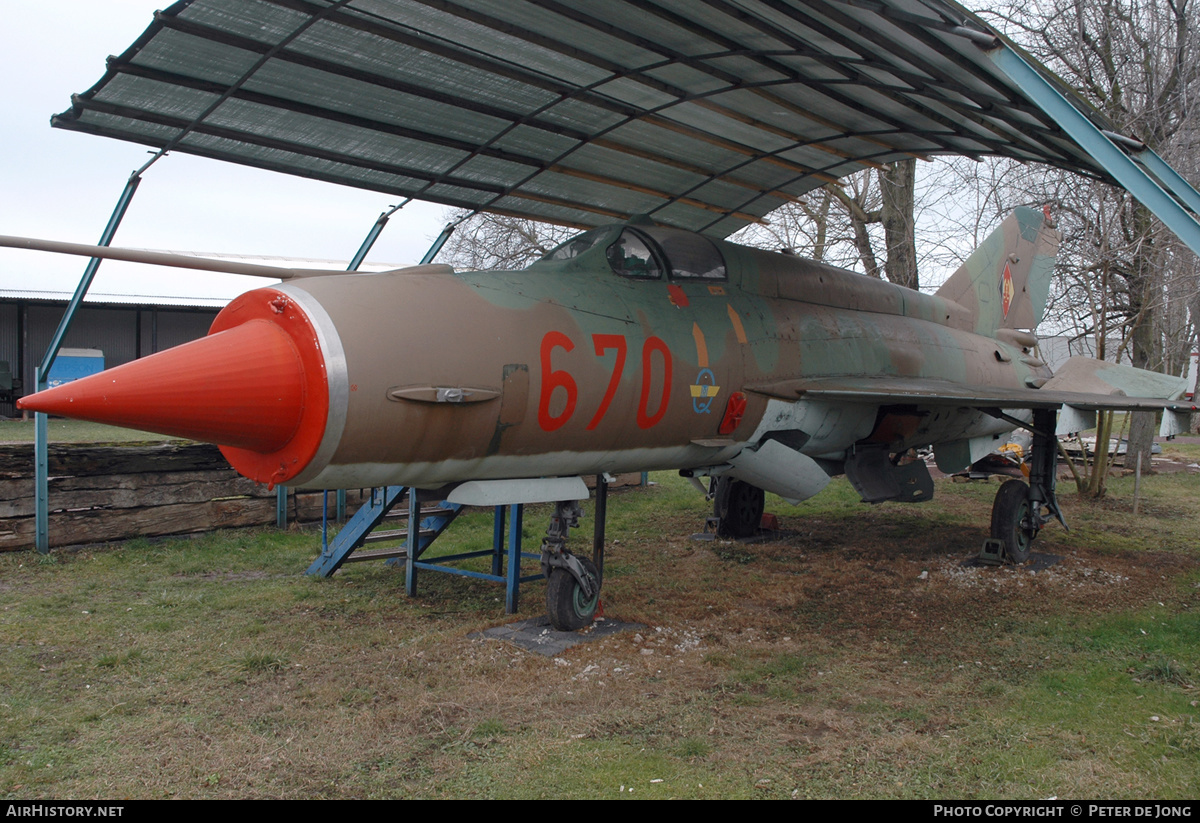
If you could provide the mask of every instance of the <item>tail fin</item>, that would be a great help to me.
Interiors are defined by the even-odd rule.
[[[992,336],[1000,329],[1035,329],[1042,319],[1060,238],[1047,214],[1021,206],[991,234],[983,242],[937,292],[937,296],[954,301],[972,313],[975,333]]]

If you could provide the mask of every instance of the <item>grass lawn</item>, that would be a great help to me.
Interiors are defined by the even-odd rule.
[[[303,576],[320,543],[312,531],[234,530],[191,539],[139,541],[80,551],[0,555],[0,793],[9,798],[544,797],[1192,798],[1200,795],[1200,580],[1197,475],[1144,477],[1140,515],[1132,516],[1132,478],[1113,479],[1103,500],[1083,501],[1064,483],[1062,503],[1072,531],[1048,526],[1033,548],[1059,561],[1041,570],[963,566],[982,544],[997,483],[939,482],[933,503],[865,506],[842,479],[799,507],[769,500],[785,531],[774,541],[751,544],[692,540],[707,510],[703,499],[679,477],[655,474],[655,485],[611,494],[604,600],[605,615],[645,626],[547,659],[473,633],[508,622],[499,586],[447,575],[423,574],[418,597],[405,597],[402,573],[378,563],[349,566],[328,581]],[[479,511],[456,523],[438,545],[445,553],[488,545],[491,520]],[[525,518],[525,546],[536,549],[549,511],[530,506]],[[520,618],[541,614],[544,583],[523,587]],[[590,545],[589,519],[573,544]]]
[[[122,428],[91,422],[52,417],[47,423],[48,443],[117,443],[140,442],[161,442],[177,439],[158,434]],[[33,417],[28,420],[10,419],[0,418],[0,443],[33,443],[35,435]]]

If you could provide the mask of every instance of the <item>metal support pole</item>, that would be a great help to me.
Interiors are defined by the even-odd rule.
[[[46,414],[35,413],[35,536],[37,551],[43,554],[48,553],[48,468],[47,429],[48,419]],[[35,385],[40,387],[43,381],[39,367],[35,367]]]
[[[608,482],[604,473],[596,476],[596,498],[594,518],[594,530],[593,561],[597,569],[598,576],[602,581],[603,577],[605,539],[605,528],[607,505]]]
[[[35,412],[35,548],[40,553],[45,554],[49,552],[48,535],[48,434],[47,417],[44,413]],[[101,262],[100,258],[91,258],[42,359],[35,371],[36,391],[48,389],[49,374],[76,313],[93,280]],[[131,175],[105,228],[98,245],[109,246],[141,181],[141,173],[149,163]]]
[[[1153,174],[1178,198],[1195,214],[1200,215],[1200,194],[1154,151],[1147,146],[1143,146],[1142,150],[1133,156],[1147,169]]]
[[[288,524],[288,515],[287,511],[288,505],[288,487],[284,485],[278,485],[276,488],[276,512],[277,528],[282,529],[286,529]]]
[[[492,575],[497,576],[502,575],[505,531],[505,507],[497,504],[494,508],[493,538]]]
[[[410,202],[413,198],[407,198],[402,202],[381,214],[347,267],[347,271],[357,271],[372,247],[392,216]]]
[[[323,492],[322,509],[322,526],[321,557],[328,557],[328,492]]]
[[[420,262],[423,265],[432,263],[437,254],[462,222],[478,214],[477,210],[447,224],[439,235],[435,240]]]
[[[336,490],[336,521],[339,523],[344,523],[346,519],[347,500],[345,488]]]
[[[416,596],[417,578],[418,570],[415,565],[420,543],[420,507],[418,490],[413,487],[408,487],[409,501],[408,531],[406,547],[406,594],[411,597]]]
[[[423,265],[431,263],[441,249],[457,227],[455,223],[451,223],[446,225],[442,231],[433,243],[420,262]]]
[[[1159,185],[1140,164],[1132,159],[1073,105],[1036,70],[1009,46],[1001,44],[997,47],[984,50],[1001,72],[1010,79],[1066,132],[1068,136],[1084,149],[1124,188],[1154,214],[1195,253],[1200,255],[1200,224],[1186,208]],[[1172,179],[1163,181],[1170,188],[1185,191],[1192,188],[1178,175],[1166,175]],[[1180,198],[1189,203],[1200,201],[1200,195],[1193,190]],[[1161,178],[1164,173],[1147,154],[1142,156]]]
[[[519,596],[520,572],[522,553],[523,504],[514,504],[510,506],[508,536],[508,570],[506,584],[506,614],[515,614],[519,607]]]

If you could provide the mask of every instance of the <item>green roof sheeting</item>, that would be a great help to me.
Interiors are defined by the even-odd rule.
[[[161,13],[131,48],[110,62],[104,77],[53,120],[55,126],[455,206],[502,212],[585,227],[643,212],[665,223],[724,237],[798,195],[854,171],[911,156],[988,154],[1035,160],[1105,177],[1097,163],[1008,82],[960,27],[985,30],[966,10],[943,0],[494,0],[182,0]]]

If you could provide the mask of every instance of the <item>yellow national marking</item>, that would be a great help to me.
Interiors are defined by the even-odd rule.
[[[704,384],[698,385],[694,384],[690,386],[690,393],[693,398],[708,398],[715,397],[719,393],[720,387],[715,385],[710,385]]]
[[[1013,299],[1015,295],[1015,288],[1011,274],[1010,267],[1006,264],[1003,272],[1002,295],[1002,301],[1003,315],[1006,320]]]
[[[748,342],[746,334],[740,317],[731,304],[727,304],[727,308],[730,319],[734,329],[736,338],[739,343],[744,344]]]
[[[707,368],[709,364],[706,342],[702,331],[697,323],[694,323],[692,332],[695,342],[697,353],[697,362],[700,368]]]
[[[707,290],[713,295],[718,295],[723,296],[725,293],[723,286],[709,285]]]

